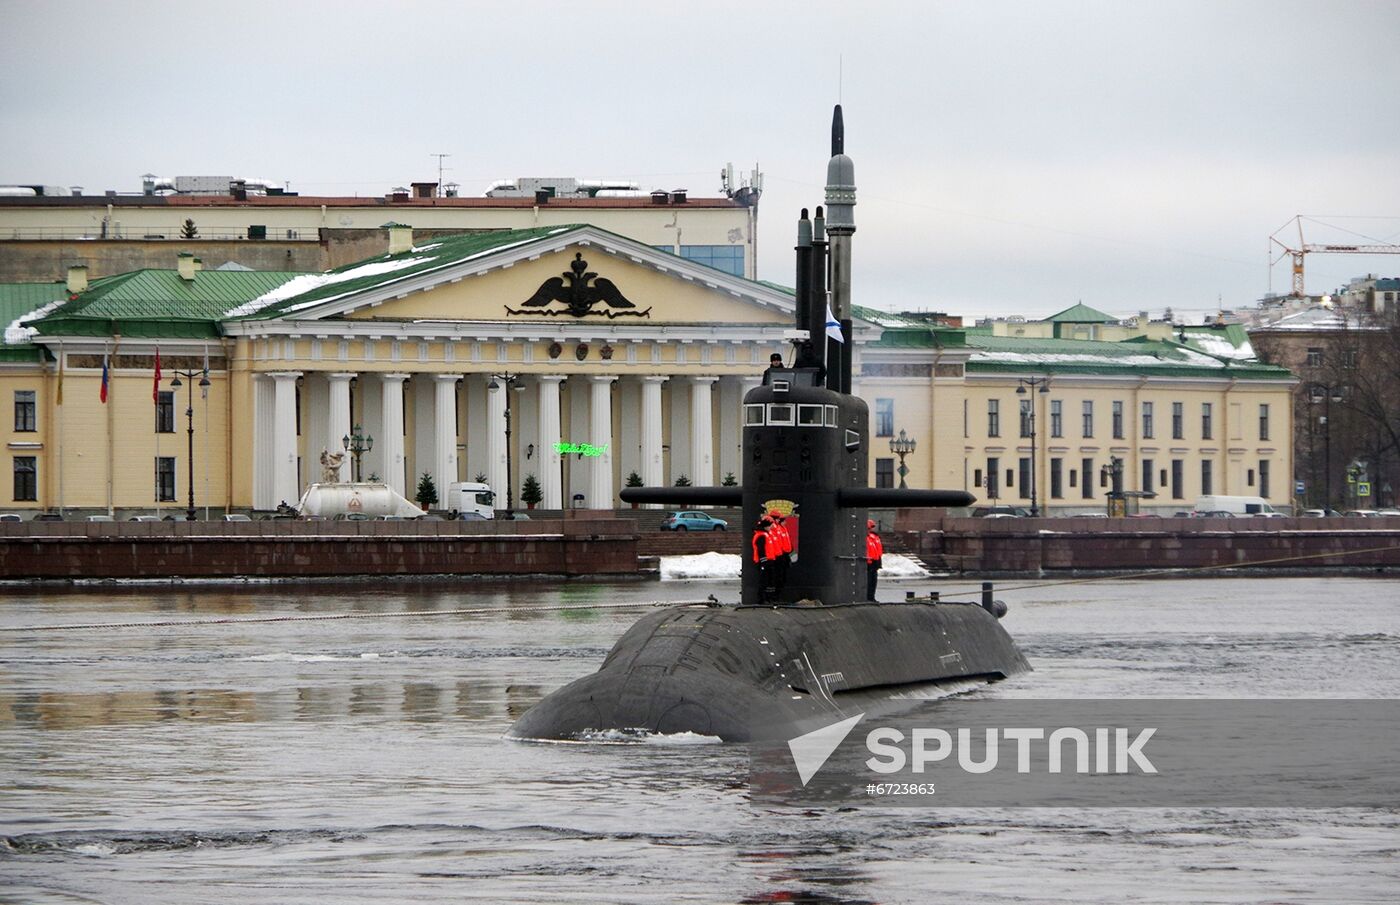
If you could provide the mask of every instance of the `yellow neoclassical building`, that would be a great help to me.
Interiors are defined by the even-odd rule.
[[[741,477],[740,402],[776,351],[788,358],[794,337],[791,291],[735,275],[593,226],[563,225],[414,241],[411,228],[394,225],[381,254],[325,274],[204,269],[188,254],[173,269],[143,270],[88,281],[79,267],[62,283],[0,287],[9,326],[0,363],[0,396],[15,405],[14,427],[5,436],[13,484],[8,510],[175,511],[194,508],[268,510],[297,500],[322,475],[321,452],[357,448],[339,467],[341,478],[379,478],[410,496],[424,473],[439,487],[482,476],[517,508],[526,478],[539,482],[543,509],[616,507],[618,491],[633,473],[648,487],[685,480],[702,487]],[[1214,335],[1101,339],[996,335],[994,328],[950,329],[859,307],[855,313],[855,389],[872,412],[872,485],[897,485],[899,462],[889,443],[901,433],[914,442],[904,477],[910,487],[966,488],[983,500],[1029,501],[1032,473],[1042,508],[1065,513],[1103,508],[1100,468],[1116,457],[1124,462],[1125,489],[1157,492],[1159,509],[1183,508],[1200,492],[1258,494],[1287,505],[1291,478],[1288,372],[1256,364]],[[1020,415],[1019,381],[1049,377],[1046,393],[1034,392],[1035,426]]]

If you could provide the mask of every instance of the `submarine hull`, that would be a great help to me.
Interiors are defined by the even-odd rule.
[[[671,608],[643,617],[620,638],[598,671],[549,694],[519,720],[507,734],[514,738],[572,740],[609,732],[706,735],[730,742],[782,737],[811,720],[846,716],[848,710],[891,698],[913,686],[970,679],[1000,679],[1031,668],[995,617],[979,606],[968,604],[903,603],[724,608],[693,606]]]

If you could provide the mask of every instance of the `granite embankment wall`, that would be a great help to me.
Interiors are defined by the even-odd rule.
[[[237,523],[209,522],[34,522],[0,523],[0,579],[279,577],[548,574],[570,576],[635,574],[638,562],[635,522],[590,512],[590,517],[512,522],[337,522],[284,520]]]
[[[1039,573],[1089,571],[1145,571],[1167,568],[1247,568],[1263,570],[1354,571],[1376,568],[1400,569],[1400,518],[1262,519],[1089,519],[1085,518],[987,519],[946,517],[935,511],[901,511],[889,536],[894,547],[914,553],[933,569],[974,573]]]

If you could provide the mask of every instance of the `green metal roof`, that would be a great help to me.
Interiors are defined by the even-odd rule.
[[[118,332],[126,336],[161,338],[189,337],[204,338],[219,336],[218,323],[229,309],[276,288],[300,274],[284,272],[200,270],[192,281],[181,278],[177,270],[138,270],[96,280],[76,300],[68,302],[44,318],[30,323],[43,335],[110,336]]]
[[[282,292],[273,293],[273,297],[226,309],[230,320],[253,320],[277,318],[289,312],[451,265],[479,256],[586,228],[579,224],[562,226],[487,232],[436,237],[408,251],[395,255],[380,255],[320,274],[307,274],[297,283],[286,286]]]
[[[1121,342],[997,336],[971,329],[965,333],[967,344],[977,350],[967,364],[968,373],[1059,373],[1191,377],[1227,377],[1245,379],[1289,379],[1292,375],[1287,369],[1245,359],[1222,358],[1175,342],[1149,340],[1141,337]]]
[[[1116,322],[1117,318],[1080,303],[1063,310],[1044,319],[1045,322],[1054,323],[1111,323]]]

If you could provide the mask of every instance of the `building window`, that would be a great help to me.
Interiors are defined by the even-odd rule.
[[[1246,486],[1250,487],[1254,487],[1255,479],[1255,470],[1252,468],[1246,470]]]
[[[1213,462],[1209,459],[1203,459],[1201,463],[1201,495],[1204,496],[1213,494]]]
[[[744,250],[742,246],[734,245],[682,245],[680,249],[682,257],[697,263],[703,264],[736,276],[744,276]]]
[[[1124,439],[1124,433],[1123,402],[1115,400],[1111,405],[1112,431],[1113,438],[1118,439]]]
[[[1259,480],[1259,495],[1267,500],[1270,495],[1270,464],[1269,460],[1260,460],[1258,468]]]
[[[1202,403],[1201,415],[1202,421],[1201,433],[1203,441],[1212,439],[1213,428],[1212,421],[1212,414],[1213,408],[1212,403]]]
[[[1172,439],[1184,439],[1184,403],[1178,402],[1172,402]]]
[[[1259,409],[1259,438],[1262,442],[1269,440],[1269,404],[1260,404]]]
[[[981,487],[983,482],[983,469],[978,468],[974,469],[973,486],[977,487]]]
[[[1356,350],[1345,350],[1341,352],[1341,367],[1345,369],[1353,369],[1357,367],[1357,358],[1358,354]]]
[[[894,437],[894,400],[887,398],[876,398],[876,437]]]
[[[1026,399],[1021,399],[1018,406],[1019,410],[1019,436],[1023,438],[1027,438],[1031,436],[1031,401]]]
[[[32,432],[36,430],[36,392],[32,390],[16,390],[14,394],[14,431],[19,432]]]
[[[18,501],[37,501],[37,461],[36,457],[13,457],[13,500]]]
[[[1083,458],[1081,462],[1081,495],[1083,499],[1093,499],[1093,494],[1092,478],[1093,470],[1093,458]]]
[[[1093,404],[1092,400],[1084,400],[1082,404],[1082,436],[1085,438],[1093,438]]]
[[[875,465],[875,484],[876,488],[894,488],[894,460],[891,458],[876,458]]]
[[[1142,462],[1141,483],[1141,491],[1145,493],[1152,493],[1154,489],[1153,484],[1153,478],[1154,460],[1145,458]]]
[[[1029,499],[1029,488],[1031,483],[1030,476],[1030,461],[1029,457],[1020,457],[1018,461],[1019,496],[1023,499]]]
[[[1055,438],[1059,438],[1063,436],[1063,423],[1062,400],[1051,400],[1050,405],[1050,420],[1051,436]]]
[[[1049,464],[1050,490],[1050,498],[1059,499],[1063,497],[1063,459],[1056,457],[1052,457]]]
[[[1009,468],[1005,470],[1005,486],[1009,488],[1014,487],[1015,483],[1014,479],[1015,475],[1012,469]]]
[[[999,414],[999,400],[991,398],[988,402],[988,437],[1000,437]]]
[[[1142,421],[1142,438],[1151,440],[1154,436],[1153,409],[1154,405],[1152,402],[1143,402],[1141,415]]]
[[[1177,459],[1171,461],[1171,494],[1173,499],[1179,500],[1184,499],[1184,465],[1183,460]]]
[[[989,457],[986,462],[986,496],[990,499],[994,500],[998,498],[999,492],[997,481],[999,469],[999,458],[993,457]]]
[[[1321,367],[1324,360],[1323,350],[1318,347],[1308,347],[1306,357],[1306,366],[1314,368]]]
[[[173,433],[175,429],[174,424],[174,391],[159,391],[155,409],[155,432],[160,433]]]
[[[967,399],[964,399],[962,409],[963,435],[965,439],[969,438],[969,403]]]
[[[163,501],[175,501],[175,457],[156,457],[155,462],[155,480],[156,500]]]
[[[1069,482],[1069,487],[1073,488],[1077,486],[1077,476],[1078,472],[1074,469],[1069,469],[1068,474]]]

